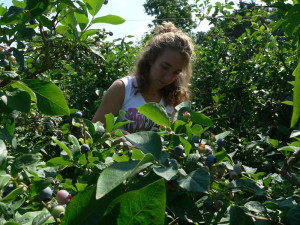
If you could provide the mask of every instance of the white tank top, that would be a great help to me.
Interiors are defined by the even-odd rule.
[[[127,124],[123,126],[123,129],[129,132],[130,133],[138,132],[139,131],[158,130],[158,125],[156,124],[151,120],[145,116],[139,113],[138,112],[137,107],[147,103],[143,97],[140,92],[139,92],[135,94],[137,85],[137,81],[135,76],[127,76],[120,79],[124,84],[125,86],[125,96],[121,109],[125,111],[125,113],[121,118],[122,121],[127,120],[135,121],[135,122]],[[160,104],[164,106],[170,118],[174,109],[172,106],[168,106],[167,107],[162,97]]]

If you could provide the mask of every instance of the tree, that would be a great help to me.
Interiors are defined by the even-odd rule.
[[[164,21],[170,21],[174,23],[177,27],[185,31],[191,31],[192,29],[197,27],[196,21],[192,19],[192,13],[193,5],[189,4],[187,0],[160,1],[158,0],[146,0],[146,3],[143,5],[147,14],[153,16],[155,16],[155,19],[151,22],[154,23],[147,26],[151,27],[154,25],[152,24],[156,25],[160,24]]]

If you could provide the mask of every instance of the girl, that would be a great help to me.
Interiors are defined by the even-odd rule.
[[[135,71],[131,74],[115,81],[106,92],[101,103],[94,116],[92,122],[100,121],[105,124],[105,114],[111,113],[116,117],[120,109],[125,111],[122,120],[130,120],[135,122],[124,125],[123,129],[129,133],[146,130],[157,130],[157,125],[143,115],[138,113],[136,108],[148,102],[154,102],[162,104],[165,108],[170,117],[175,113],[174,107],[180,103],[189,99],[189,92],[188,88],[192,73],[191,64],[191,59],[194,47],[190,38],[180,30],[175,27],[173,23],[169,22],[164,22],[163,24],[156,27],[153,37],[148,43],[143,53],[137,62]]]

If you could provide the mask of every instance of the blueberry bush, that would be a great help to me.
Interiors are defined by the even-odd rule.
[[[77,0],[33,0],[29,1],[14,1],[9,8],[0,5],[0,225],[47,224],[227,224],[237,225],[300,224],[300,214],[299,179],[300,136],[299,116],[300,112],[299,19],[299,3],[265,2],[273,11],[252,4],[235,11],[231,3],[211,5],[208,0],[202,3],[195,1],[193,8],[201,21],[204,17],[203,11],[208,13],[213,28],[203,36],[194,36],[196,46],[192,87],[193,98],[176,106],[177,112],[171,121],[161,104],[148,103],[139,107],[138,111],[159,125],[159,129],[155,131],[145,131],[124,135],[119,128],[131,121],[121,121],[122,110],[116,118],[111,114],[106,115],[106,127],[100,122],[92,123],[91,118],[99,104],[105,91],[114,80],[128,74],[133,69],[134,57],[140,53],[140,46],[134,46],[129,37],[106,42],[107,36],[113,36],[113,31],[91,28],[92,24],[102,23],[121,24],[125,20],[116,15],[98,16],[100,11],[109,1]]]

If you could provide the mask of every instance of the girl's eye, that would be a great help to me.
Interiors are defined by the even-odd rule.
[[[164,69],[168,69],[168,66],[167,66],[163,64],[160,66]]]

